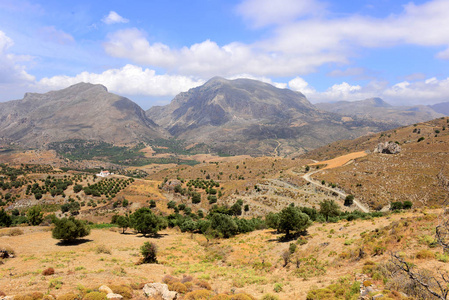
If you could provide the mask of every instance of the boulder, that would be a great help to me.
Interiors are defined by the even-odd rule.
[[[105,285],[102,285],[101,287],[100,285],[99,292],[102,292],[106,294],[113,294],[112,288],[111,290],[108,286]]]
[[[112,293],[108,293],[107,295],[107,299],[114,300],[122,300],[123,298],[123,296],[119,294]]]
[[[400,153],[401,151],[401,147],[397,144],[393,142],[386,142],[384,143],[379,143],[374,150],[374,153],[395,154]]]
[[[153,297],[159,295],[165,300],[172,300],[177,299],[177,292],[171,291],[169,291],[168,287],[166,284],[158,283],[148,283],[147,285],[146,283],[143,289],[144,294],[148,297]]]

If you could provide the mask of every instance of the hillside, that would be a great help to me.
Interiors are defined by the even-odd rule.
[[[391,124],[357,118],[348,118],[341,115],[323,112],[317,109],[300,93],[285,89],[280,89],[263,82],[246,79],[227,80],[216,76],[202,86],[190,90],[175,97],[169,105],[160,107],[153,107],[147,111],[147,116],[166,129],[176,137],[197,143],[201,142],[210,145],[214,151],[227,154],[271,155],[282,156],[312,149],[337,140],[354,138],[368,133],[393,128]]]
[[[93,140],[116,144],[135,144],[158,138],[166,138],[170,136],[167,132],[145,116],[145,112],[136,104],[128,99],[108,92],[104,86],[85,83],[80,83],[62,90],[54,91],[43,94],[27,93],[23,99],[19,100],[0,103],[0,140],[14,142],[27,147],[39,148],[54,142],[77,139],[84,140]]]
[[[402,125],[408,125],[420,122],[428,121],[442,116],[447,114],[433,109],[433,106],[426,106],[422,105],[416,106],[393,106],[379,98],[372,98],[358,101],[340,101],[332,103],[319,103],[315,106],[326,111],[345,115],[356,116],[360,118],[380,120],[393,124]]]
[[[307,153],[304,157],[316,160],[325,160],[356,151],[367,151],[372,152],[378,143],[384,143],[388,141],[397,142],[402,149],[401,153],[392,155],[387,154],[371,153],[364,157],[356,159],[353,163],[334,169],[324,170],[313,175],[316,180],[335,183],[342,189],[369,204],[372,209],[377,209],[396,201],[412,201],[415,205],[424,206],[441,205],[447,194],[440,184],[439,173],[449,178],[449,170],[447,163],[449,156],[449,118],[445,117],[425,122],[359,138],[354,140],[340,141]]]

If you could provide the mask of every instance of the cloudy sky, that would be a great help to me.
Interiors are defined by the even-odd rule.
[[[246,77],[265,81],[282,88],[288,88],[302,92],[313,102],[324,102],[342,100],[359,100],[371,97],[380,97],[392,104],[430,104],[449,101],[449,0],[416,1],[404,0],[328,0],[190,0],[135,0],[131,1],[113,0],[83,0],[71,1],[49,0],[0,0],[0,101],[22,98],[25,92],[45,92],[66,87],[82,81],[103,84],[112,92],[123,95],[137,102],[146,110],[153,105],[167,103],[178,93],[202,84],[214,76],[232,78]]]

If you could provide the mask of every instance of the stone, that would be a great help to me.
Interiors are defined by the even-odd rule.
[[[393,142],[386,142],[384,143],[379,143],[376,147],[373,152],[376,153],[392,154],[396,154],[401,152],[401,147],[397,144]]]
[[[152,297],[157,295],[161,295],[161,297],[165,300],[172,300],[177,299],[177,292],[171,291],[169,291],[168,287],[166,284],[158,283],[150,283],[145,285],[143,289],[144,294],[148,297]]]
[[[108,293],[107,295],[107,299],[114,300],[122,300],[123,298],[123,296],[119,294],[112,293]]]
[[[111,290],[108,286],[104,285],[101,285],[103,286],[100,286],[99,291],[107,294],[113,294],[112,288]]]
[[[372,300],[374,300],[379,299],[384,297],[384,295],[382,294],[376,294],[378,295],[374,295],[372,298]]]

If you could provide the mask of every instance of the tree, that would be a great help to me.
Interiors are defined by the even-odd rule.
[[[64,241],[72,241],[79,238],[86,236],[90,234],[90,229],[84,221],[75,219],[73,216],[69,218],[55,219],[54,224],[55,222],[55,227],[52,232],[52,237],[56,239],[60,239]]]
[[[148,208],[144,207],[139,209],[130,216],[131,222],[131,227],[144,235],[151,234],[155,236],[162,226],[162,220],[157,216]]]
[[[194,192],[192,196],[192,202],[193,204],[197,204],[201,202],[201,194],[197,192]]]
[[[0,226],[8,227],[12,224],[12,220],[11,216],[6,213],[3,208],[0,211]]]
[[[390,210],[401,210],[403,207],[403,203],[399,201],[397,202],[392,202],[391,205]]]
[[[344,205],[347,206],[351,206],[353,203],[354,199],[354,195],[350,194],[351,195],[347,195],[345,199]]]
[[[73,188],[73,189],[75,193],[79,193],[83,188],[83,186],[79,184],[76,184]]]
[[[43,220],[43,214],[41,210],[40,206],[34,206],[27,210],[27,217],[29,224],[35,226],[40,224]]]
[[[155,243],[145,242],[143,246],[141,248],[141,253],[143,257],[142,263],[157,263],[157,247]]]
[[[210,220],[211,224],[210,223],[211,228],[219,233],[219,235],[225,238],[228,238],[238,233],[238,227],[232,218],[228,215],[218,213],[214,213],[216,214],[213,214]]]
[[[337,203],[333,200],[325,200],[321,202],[320,203],[320,214],[322,214],[326,219],[327,222],[329,219],[329,217],[334,217],[339,215],[340,213],[339,207]]]
[[[280,214],[276,213],[269,212],[265,217],[265,222],[268,228],[278,229],[279,225],[279,215]]]
[[[285,208],[279,213],[279,223],[277,228],[279,232],[286,232],[286,237],[290,237],[290,231],[303,231],[307,229],[312,223],[310,219],[307,214],[302,213],[299,208],[290,205]]]
[[[129,218],[126,216],[118,216],[116,220],[115,221],[118,226],[123,229],[123,233],[122,231],[123,235],[128,227],[129,227],[130,223]]]

